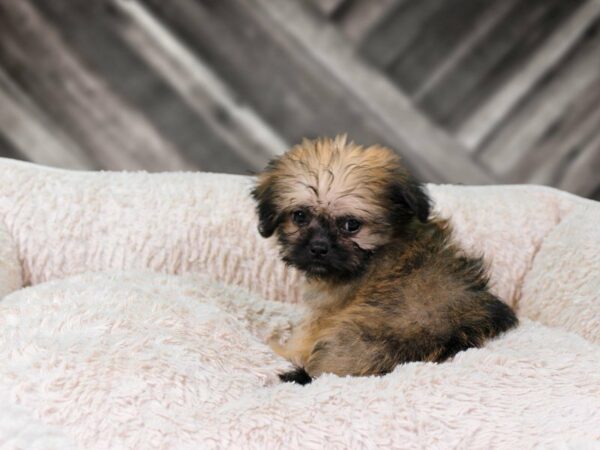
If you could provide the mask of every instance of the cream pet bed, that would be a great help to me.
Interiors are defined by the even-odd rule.
[[[261,239],[256,231],[248,177],[208,174],[87,173],[58,170],[0,159],[0,447],[29,449],[106,448],[525,448],[592,448],[600,443],[600,204],[547,188],[429,186],[439,212],[452,218],[458,237],[471,252],[484,252],[491,264],[493,290],[518,310],[522,325],[482,348],[462,352],[446,364],[413,363],[400,366],[388,376],[358,379],[324,376],[306,387],[279,383],[274,373],[289,366],[263,342],[275,331],[286,333],[301,313],[297,275],[280,264],[272,242]]]

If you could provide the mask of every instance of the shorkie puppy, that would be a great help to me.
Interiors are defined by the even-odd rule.
[[[393,370],[396,365],[412,361],[441,362],[470,347],[479,347],[487,340],[517,325],[517,319],[511,309],[490,292],[482,259],[466,255],[453,239],[447,221],[430,217],[430,201],[421,184],[411,177],[395,153],[381,146],[362,147],[346,141],[345,135],[334,139],[307,140],[271,162],[259,178],[252,194],[257,203],[260,234],[266,238],[276,233],[283,260],[306,275],[307,283],[305,297],[311,312],[293,332],[285,346],[272,339],[273,349],[298,367],[294,370],[279,375],[282,380],[305,384],[324,373],[355,376],[384,374]]]

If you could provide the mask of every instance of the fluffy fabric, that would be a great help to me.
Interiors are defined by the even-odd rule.
[[[251,181],[249,177],[220,174],[169,173],[161,174],[134,173],[76,172],[45,168],[0,158],[0,213],[18,250],[25,284],[35,284],[84,272],[117,269],[151,269],[158,272],[177,274],[189,272],[210,274],[217,280],[245,287],[269,299],[287,299],[294,302],[299,300],[298,276],[280,263],[274,243],[261,239],[256,230],[256,222],[250,197]]]
[[[305,387],[280,383],[275,374],[290,367],[264,344],[271,335],[286,335],[302,313],[298,275],[280,264],[273,243],[259,238],[249,193],[251,178],[208,174],[83,173],[55,170],[5,160],[0,162],[0,291],[6,295],[0,302],[0,448],[531,448],[592,448],[600,442],[600,347],[598,324],[600,316],[599,205],[549,188],[429,186],[438,214],[451,217],[458,238],[471,253],[484,252],[490,264],[494,291],[518,309],[523,324],[480,349],[470,349],[444,364],[413,363],[400,366],[388,376],[365,378],[322,377]]]
[[[600,345],[600,207],[591,203],[586,206],[578,208],[550,232],[540,246],[530,271],[524,279],[520,307],[521,314],[544,324],[560,328],[578,333],[594,343]]]
[[[20,263],[17,254],[17,249],[12,237],[4,224],[0,221],[0,298],[9,293],[22,287],[23,283]]]

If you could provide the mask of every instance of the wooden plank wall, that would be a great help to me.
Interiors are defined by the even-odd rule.
[[[0,0],[0,155],[63,167],[99,169],[198,170],[251,174],[300,138],[347,132],[355,141],[388,144],[402,154],[409,166],[427,181],[474,183],[542,183],[600,200],[600,0],[289,0],[95,0]]]

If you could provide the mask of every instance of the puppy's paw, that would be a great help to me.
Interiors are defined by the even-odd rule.
[[[296,383],[301,385],[305,385],[311,383],[312,377],[308,374],[304,368],[299,367],[287,372],[282,373],[278,375],[281,381],[286,382],[291,382]]]

